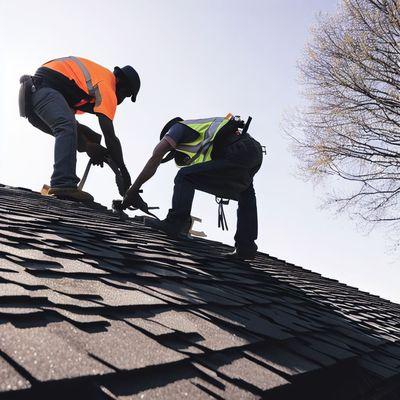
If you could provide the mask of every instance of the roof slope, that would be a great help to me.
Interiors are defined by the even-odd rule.
[[[206,240],[175,241],[142,225],[135,220],[121,221],[105,208],[91,209],[79,204],[41,196],[30,191],[2,186],[0,190],[0,399],[68,399],[72,397],[90,399],[253,399],[257,398],[280,399],[400,399],[400,306],[262,253],[251,263],[233,262],[222,259],[221,253],[230,249],[222,244]]]

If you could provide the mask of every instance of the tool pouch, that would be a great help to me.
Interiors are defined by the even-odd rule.
[[[31,98],[33,92],[35,88],[33,81],[32,76],[27,75],[23,75],[20,79],[21,86],[19,92],[19,111],[21,117],[27,118],[31,112],[32,108]]]

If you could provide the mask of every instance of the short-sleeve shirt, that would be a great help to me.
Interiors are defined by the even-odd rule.
[[[173,148],[176,148],[177,145],[181,143],[190,143],[198,138],[198,133],[188,126],[181,123],[177,123],[172,126],[164,137]]]
[[[36,71],[35,77],[40,78],[43,86],[51,87],[63,94],[71,108],[78,113],[89,112],[89,113],[102,114],[113,120],[115,115],[117,105],[116,88],[116,78],[112,72],[98,64],[83,58],[77,58],[88,71],[95,91],[95,97],[90,96],[87,86],[84,74],[76,63],[68,57],[64,58],[56,59],[46,63]]]

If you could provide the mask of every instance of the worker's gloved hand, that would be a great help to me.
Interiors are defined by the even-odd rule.
[[[139,193],[139,191],[135,191],[137,192],[129,193],[129,197],[126,196],[123,200],[121,205],[122,209],[125,209],[131,207],[142,210],[142,211],[147,212],[149,211],[148,206],[148,205],[142,198]]]
[[[122,189],[124,195],[131,185],[131,178],[129,173],[125,166],[124,166],[120,168],[120,170],[122,181]]]
[[[99,165],[103,168],[103,163],[105,162],[108,155],[108,150],[104,147],[96,143],[88,143],[86,146],[86,151],[91,160],[94,165]]]

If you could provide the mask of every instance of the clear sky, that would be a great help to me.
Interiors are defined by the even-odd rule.
[[[75,55],[91,59],[111,69],[115,66],[133,65],[141,75],[142,89],[135,104],[127,101],[118,107],[115,123],[116,131],[123,145],[126,164],[133,178],[138,174],[157,142],[160,131],[165,122],[178,115],[185,119],[225,115],[229,112],[254,118],[249,132],[267,147],[268,155],[255,181],[259,211],[259,247],[261,251],[400,303],[399,282],[399,254],[391,252],[385,232],[381,230],[368,235],[346,216],[334,216],[332,212],[319,209],[325,188],[317,188],[296,178],[296,161],[289,150],[289,143],[282,129],[283,116],[300,102],[296,64],[309,37],[309,30],[318,12],[332,12],[336,6],[335,0],[149,0],[83,1],[37,0],[33,3],[22,0],[0,0],[1,65],[0,128],[0,183],[40,190],[52,174],[53,138],[37,130],[18,115],[17,101],[19,75],[32,73],[45,61],[62,56]],[[198,229],[204,229],[210,238],[232,244],[234,231],[236,203],[231,203],[228,210],[229,233],[217,230],[217,209],[213,196],[197,193],[192,214],[204,219]],[[144,198],[151,205],[160,205],[159,216],[164,216],[169,208],[176,167],[172,163],[161,167],[156,176],[144,186]],[[112,199],[118,197],[111,172],[97,167],[91,171],[85,189],[94,195],[96,200],[110,206]],[[90,114],[79,119],[98,131],[97,119]],[[78,175],[82,174],[88,159],[81,153],[78,157]]]

